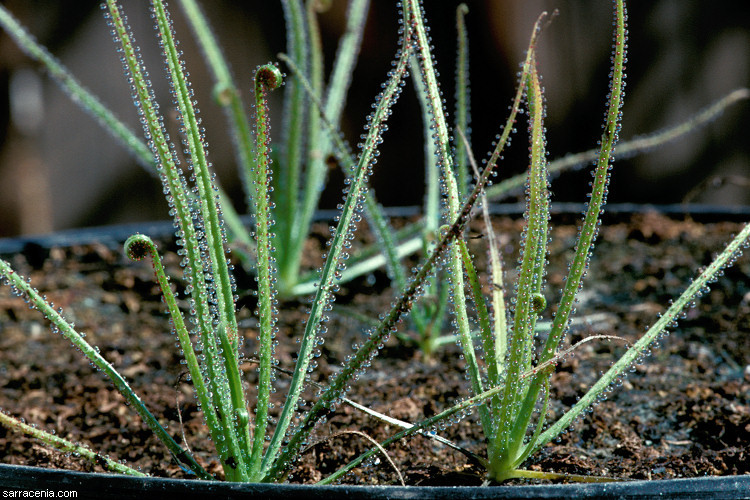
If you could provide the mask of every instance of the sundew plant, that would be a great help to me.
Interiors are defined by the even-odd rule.
[[[328,316],[353,236],[355,222],[361,219],[370,175],[392,106],[401,91],[417,35],[413,28],[415,4],[403,6],[404,23],[397,58],[367,121],[355,164],[350,164],[344,198],[319,275],[286,400],[272,429],[268,418],[274,375],[274,350],[277,316],[277,271],[272,231],[274,213],[269,195],[272,183],[267,93],[282,85],[282,73],[273,63],[257,68],[254,80],[254,164],[249,181],[254,207],[253,237],[256,250],[259,377],[257,399],[252,410],[246,399],[238,365],[240,340],[235,311],[235,287],[228,264],[220,194],[210,170],[193,95],[174,38],[170,16],[161,0],[151,3],[180,125],[181,148],[187,161],[187,170],[181,169],[177,145],[170,138],[121,6],[112,0],[105,4],[106,16],[114,34],[141,122],[173,217],[184,270],[189,315],[179,309],[154,243],[145,235],[134,235],[125,242],[125,251],[132,259],[150,258],[186,362],[189,374],[227,481],[276,481],[284,478],[317,421],[340,403],[348,387],[369,364],[410,307],[451,241],[460,237],[472,206],[489,177],[488,168],[465,204],[405,289],[368,338],[348,359],[342,371],[322,390],[311,410],[294,425],[307,375],[320,344],[325,341]],[[176,460],[199,477],[210,480],[211,476],[160,424],[122,376],[86,340],[80,332],[5,261],[0,261],[0,274],[8,285],[37,309],[97,367],[102,371],[168,448]],[[111,470],[134,474],[140,473],[92,451],[2,414],[1,421],[12,429],[34,435],[54,447],[94,459]]]
[[[558,362],[573,353],[580,343],[616,339],[610,335],[593,335],[566,349],[561,345],[570,324],[592,252],[604,207],[620,124],[624,87],[627,30],[624,0],[615,0],[614,5],[614,40],[610,87],[602,134],[592,173],[591,190],[564,286],[559,292],[551,327],[538,339],[538,320],[547,306],[545,282],[549,233],[549,167],[545,149],[544,98],[536,63],[535,46],[545,15],[541,16],[534,29],[509,118],[487,163],[493,168],[500,152],[506,144],[517,115],[526,112],[529,136],[529,167],[526,182],[525,226],[516,280],[508,306],[501,261],[483,193],[483,212],[489,244],[491,296],[487,302],[465,238],[458,238],[450,250],[445,264],[451,273],[451,295],[456,329],[463,354],[473,395],[457,405],[419,423],[403,425],[404,429],[380,445],[385,446],[410,434],[436,431],[476,410],[486,440],[487,454],[479,459],[491,481],[498,482],[513,478],[566,478],[583,481],[594,481],[600,479],[524,470],[521,466],[529,457],[566,430],[577,417],[597,402],[625,370],[643,358],[654,342],[662,337],[739,255],[750,241],[750,224],[746,226],[670,305],[667,310],[562,417],[549,425],[546,420],[550,391],[550,379]],[[420,54],[420,70],[429,95],[438,95],[431,53],[419,41],[415,47]],[[436,151],[447,141],[445,115],[441,105],[437,103],[431,108]],[[325,480],[332,481],[377,452],[380,448],[373,448]],[[408,2],[413,8],[415,32],[420,33],[424,26],[417,2]],[[473,334],[469,327],[467,303],[473,303],[478,334]],[[468,159],[479,175],[463,131],[458,126],[457,131],[467,148]],[[451,158],[445,154],[439,161],[450,164]],[[448,234],[452,229],[444,225],[441,230]]]
[[[513,477],[533,477],[520,466],[533,453],[559,434],[656,340],[737,254],[750,235],[747,226],[638,342],[557,422],[545,425],[550,376],[559,358],[569,352],[559,347],[573,313],[603,209],[619,124],[625,62],[626,18],[623,0],[615,1],[615,44],[604,132],[596,155],[591,194],[568,277],[542,350],[534,353],[536,323],[543,306],[549,211],[548,166],[545,149],[543,97],[536,66],[535,46],[542,20],[535,27],[508,118],[481,173],[477,168],[473,187],[466,172],[473,157],[467,139],[466,90],[460,91],[454,139],[444,110],[422,4],[417,0],[401,2],[399,42],[393,64],[366,120],[356,156],[350,153],[336,130],[368,2],[351,0],[349,24],[328,90],[324,92],[318,50],[317,31],[309,2],[283,1],[289,25],[289,54],[281,56],[295,76],[288,81],[281,149],[273,153],[267,94],[283,85],[284,76],[276,64],[258,66],[253,79],[253,103],[250,118],[218,57],[209,55],[218,85],[218,100],[227,107],[242,161],[253,221],[249,231],[239,228],[212,173],[193,93],[175,37],[169,12],[161,0],[152,0],[151,5],[180,127],[176,142],[168,131],[122,7],[114,0],[107,0],[103,7],[125,69],[146,141],[122,133],[121,138],[156,168],[173,218],[186,286],[187,310],[181,310],[155,244],[147,235],[133,234],[124,245],[130,259],[151,261],[201,409],[226,480],[248,482],[284,481],[317,425],[341,404],[349,390],[422,296],[435,290],[452,306],[455,328],[468,368],[472,397],[426,420],[408,426],[382,445],[477,411],[487,443],[485,465],[490,479],[500,481]],[[398,260],[408,249],[397,245],[368,185],[393,108],[411,72],[423,106],[432,168],[435,174],[423,233],[416,245],[426,249],[425,256],[409,277]],[[486,305],[473,260],[466,247],[464,229],[485,190],[522,112],[528,118],[530,165],[526,179],[527,204],[522,256],[510,308],[500,285],[492,292],[492,308]],[[302,395],[322,345],[331,335],[327,328],[336,292],[347,270],[356,225],[366,214],[379,238],[398,293],[391,306],[330,380],[318,390],[309,410],[301,414]],[[308,172],[304,188],[299,184],[301,164],[324,151],[333,153],[347,172],[346,187],[321,268],[314,275],[310,308],[284,403],[276,409],[270,395],[274,392],[279,296],[295,290],[299,281],[300,229],[308,226],[325,170]],[[53,330],[67,337],[112,383],[183,467],[204,480],[213,477],[157,420],[122,375],[86,341],[83,334],[4,261],[0,260],[1,279],[50,321]],[[257,400],[248,402],[239,365],[244,338],[236,316],[236,290],[226,249],[230,238],[245,238],[257,282],[258,362]],[[142,473],[80,445],[30,426],[0,411],[0,422],[13,430],[31,434],[53,447],[83,455],[114,471],[137,475]],[[54,73],[56,62],[27,36],[2,6],[0,22]],[[182,3],[208,55],[217,48],[193,0]],[[502,284],[501,263],[496,249],[491,249],[491,282]],[[94,99],[85,104],[113,129],[118,124]],[[442,312],[422,310],[414,314],[416,324],[427,325]],[[383,447],[377,447],[325,480],[331,482]],[[467,306],[473,301],[479,333],[473,332]],[[63,69],[57,75],[69,89],[77,85]],[[304,144],[320,146],[323,150],[306,151]],[[75,90],[80,99],[89,94]]]

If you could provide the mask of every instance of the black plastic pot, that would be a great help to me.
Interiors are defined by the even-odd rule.
[[[94,474],[0,464],[0,488],[4,492],[17,491],[39,491],[38,497],[62,497],[84,499],[113,499],[132,498],[147,499],[178,498],[182,500],[211,498],[248,499],[284,498],[329,500],[344,499],[383,500],[412,499],[474,499],[560,499],[577,498],[632,499],[662,498],[667,499],[737,499],[750,498],[750,475],[654,481],[549,485],[473,487],[355,486],[320,486],[281,484],[249,484],[155,478],[138,478],[108,474]]]
[[[36,235],[13,238],[0,238],[0,255],[7,255],[24,251],[31,245],[47,249],[57,246],[68,246],[95,242],[111,246],[119,246],[131,235],[137,232],[150,235],[155,238],[168,237],[174,233],[173,223],[169,221],[136,223],[68,230],[61,231],[47,235]],[[609,204],[602,216],[605,223],[629,217],[635,213],[644,213],[650,211],[673,215],[688,214],[697,221],[705,222],[726,221],[750,221],[750,206],[721,206],[684,204],[664,205],[617,204]],[[584,209],[583,205],[575,203],[551,203],[550,213],[552,217],[564,220],[574,220],[579,218]],[[490,212],[494,215],[507,215],[522,214],[525,208],[524,204],[490,204]],[[395,217],[413,217],[421,213],[421,207],[389,207],[384,210],[389,215]],[[335,210],[322,210],[316,213],[315,221],[331,221],[340,213]]]
[[[113,474],[85,473],[34,467],[0,464],[0,489],[3,498],[17,497],[97,499],[132,498],[178,498],[185,500],[196,498],[281,498],[333,500],[340,499],[503,499],[526,498],[556,499],[577,498],[636,499],[656,498],[750,499],[750,475],[604,483],[475,487],[359,486],[346,485],[324,486],[285,484],[249,484],[158,478],[138,478]],[[50,248],[95,242],[118,248],[126,238],[137,231],[157,237],[168,237],[174,230],[170,221],[68,231],[53,234],[0,240],[0,255],[37,252],[43,261]],[[674,214],[688,213],[697,220],[750,220],[750,207],[725,207],[610,205],[605,215],[610,221],[651,210]],[[552,208],[552,217],[567,219],[577,218],[583,209],[581,205],[555,204]],[[496,214],[521,214],[524,207],[518,205],[494,205],[492,212]],[[397,216],[414,216],[419,210],[408,207],[390,211]],[[330,219],[332,214],[320,212],[318,220]]]

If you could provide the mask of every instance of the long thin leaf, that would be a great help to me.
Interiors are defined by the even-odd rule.
[[[260,329],[258,354],[260,359],[258,387],[253,442],[249,465],[251,480],[258,481],[260,474],[260,465],[265,443],[268,412],[269,409],[274,355],[273,343],[276,332],[277,315],[275,277],[277,273],[276,265],[272,256],[273,250],[270,230],[273,224],[270,203],[271,178],[270,137],[270,120],[267,99],[267,93],[281,85],[282,79],[280,70],[274,65],[268,64],[258,68],[255,75],[256,151],[257,156],[255,160],[256,168],[253,173],[255,228],[254,232],[257,245],[257,275],[258,317]]]
[[[84,458],[103,467],[107,471],[138,477],[148,477],[148,475],[131,468],[112,459],[104,455],[95,452],[86,446],[78,443],[74,443],[70,441],[23,422],[0,411],[0,425],[17,432],[31,436],[60,451],[66,453],[70,453]]]
[[[263,461],[262,468],[265,477],[273,467],[274,472],[286,466],[286,459],[282,459],[282,464],[277,463],[283,440],[297,406],[314,347],[326,331],[327,312],[333,300],[333,293],[338,287],[341,272],[344,268],[355,220],[359,220],[362,209],[362,198],[367,189],[366,183],[372,169],[378,146],[382,140],[382,134],[387,128],[386,121],[390,115],[392,106],[400,94],[400,83],[406,74],[406,63],[411,41],[406,34],[395,68],[391,70],[385,90],[379,97],[376,109],[368,118],[367,135],[361,146],[361,152],[358,163],[351,176],[347,181],[348,191],[336,229],[329,243],[329,251],[321,274],[317,292],[313,300],[301,344],[298,358],[282,412]],[[286,456],[290,447],[288,443],[284,455]]]
[[[178,231],[178,243],[185,249],[185,270],[191,296],[191,307],[195,309],[194,315],[203,345],[205,378],[209,381],[212,397],[222,416],[222,432],[226,435],[218,449],[220,457],[239,456],[241,452],[231,420],[234,414],[226,389],[226,375],[220,368],[218,349],[214,335],[213,314],[210,309],[202,256],[196,229],[193,225],[193,217],[186,183],[181,171],[177,166],[176,153],[157,111],[159,105],[155,102],[149,82],[145,77],[141,59],[119,7],[114,0],[107,0],[110,22],[116,33],[123,55],[123,66],[133,83],[134,101],[138,107],[145,133],[148,138],[157,162],[157,166]]]
[[[144,421],[167,447],[176,459],[187,466],[202,479],[212,479],[211,475],[200,466],[190,454],[181,448],[167,432],[140,399],[122,376],[99,352],[96,348],[90,345],[78,331],[43,297],[28,283],[15,272],[6,261],[0,259],[0,275],[16,292],[28,298],[32,306],[40,311],[52,324],[55,330],[62,334],[66,338],[101,371],[111,380],[115,387],[123,396],[129,405],[134,408]]]
[[[667,329],[674,326],[685,310],[697,299],[708,291],[711,283],[715,281],[720,274],[738,258],[744,248],[750,247],[750,224],[746,224],[742,230],[672,304],[668,309],[626,353],[577,401],[575,405],[558,420],[543,432],[533,447],[532,454],[565,430],[581,413],[594,404],[614,381],[623,375],[624,371],[648,353],[649,346],[662,337]]]
[[[307,85],[305,76],[301,69],[294,63],[294,72],[300,83],[307,92],[311,103],[309,114],[311,139],[308,144],[308,164],[305,174],[305,180],[300,207],[295,217],[291,254],[286,264],[290,267],[285,270],[288,281],[294,277],[299,282],[299,267],[305,239],[309,233],[313,215],[318,206],[324,183],[327,170],[327,158],[339,138],[337,132],[363,36],[365,23],[369,9],[369,0],[351,0],[347,12],[346,29],[340,40],[325,98],[325,104],[321,105],[316,85]],[[325,126],[322,131],[317,120],[321,120]],[[346,162],[341,165],[351,165],[355,162]]]
[[[228,123],[238,160],[240,174],[245,183],[246,193],[248,197],[252,196],[250,176],[254,166],[253,143],[248,115],[239,90],[230,71],[229,66],[216,38],[196,0],[180,0],[180,4],[188,20],[203,53],[214,81],[214,95],[217,102],[225,109]],[[243,229],[235,232],[248,241],[245,229]],[[252,200],[248,200],[248,205],[252,207]]]
[[[549,212],[549,196],[547,184],[543,118],[544,112],[541,88],[534,58],[532,58],[528,77],[528,89],[530,145],[530,165],[528,177],[525,237],[516,289],[513,331],[508,355],[505,382],[506,388],[501,405],[501,420],[497,424],[501,430],[492,437],[489,454],[504,458],[515,457],[521,446],[531,412],[524,412],[525,408],[520,405],[526,395],[528,383],[520,378],[521,373],[529,370],[532,365],[534,353],[534,334],[536,321],[539,314],[534,302],[541,296],[546,254]],[[516,427],[516,420],[523,421]]]

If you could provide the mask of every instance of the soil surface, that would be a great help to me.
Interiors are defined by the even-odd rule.
[[[673,330],[598,403],[565,433],[526,463],[528,469],[630,479],[652,479],[750,473],[750,258],[740,258]],[[222,477],[176,346],[149,262],[129,262],[118,249],[95,245],[47,249],[28,244],[25,254],[6,258],[76,324],[126,378],[168,429],[217,477]],[[51,333],[46,321],[3,285],[0,289],[0,404],[1,410],[156,476],[188,477],[108,382],[62,336]],[[603,226],[577,310],[578,321],[565,341],[568,346],[592,334],[616,335],[632,343],[695,275],[741,226],[731,222],[700,224],[689,219],[644,214]],[[414,346],[393,337],[349,394],[350,399],[396,418],[413,422],[432,415],[469,395],[459,348],[450,342],[428,360]],[[397,468],[407,485],[480,485],[484,475],[468,456],[423,436],[415,436],[387,448],[393,467],[382,457],[348,475],[344,482],[360,484],[398,484]],[[370,446],[366,436],[379,441],[399,430],[344,404],[317,431],[314,444],[304,452],[289,481],[312,482],[321,479]],[[552,380],[548,421],[555,421],[626,348],[623,341],[592,341],[584,344],[558,366]],[[100,466],[50,449],[33,440],[0,427],[0,458],[1,462],[88,471],[102,470]],[[314,379],[324,382],[363,337],[363,326],[334,311]],[[393,299],[384,271],[343,286],[338,303],[376,318]],[[576,226],[553,221],[545,319],[550,319],[576,236]],[[305,316],[306,300],[282,302],[278,353],[281,368],[291,369]],[[246,339],[243,364],[249,401],[254,401],[256,324],[252,294],[242,291],[238,305],[241,330]],[[468,452],[485,456],[482,432],[474,414],[440,432]],[[493,220],[508,269],[515,261],[522,220],[501,217]],[[486,245],[481,225],[473,225],[470,243],[482,270]],[[181,276],[173,245],[166,243],[165,260],[173,276]],[[323,236],[310,239],[311,269],[323,249]],[[279,373],[276,394],[280,402],[289,378]],[[239,288],[252,282],[252,277],[237,271]],[[400,326],[403,334],[417,335],[408,320]],[[443,333],[451,333],[448,321]]]

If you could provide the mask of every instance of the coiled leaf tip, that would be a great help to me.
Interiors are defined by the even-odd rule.
[[[273,90],[277,88],[282,84],[283,76],[278,67],[270,63],[258,67],[256,74],[256,86],[262,86],[269,90]]]
[[[154,246],[153,241],[148,236],[141,234],[133,234],[124,242],[124,253],[132,260],[138,261],[144,258],[151,253]]]

